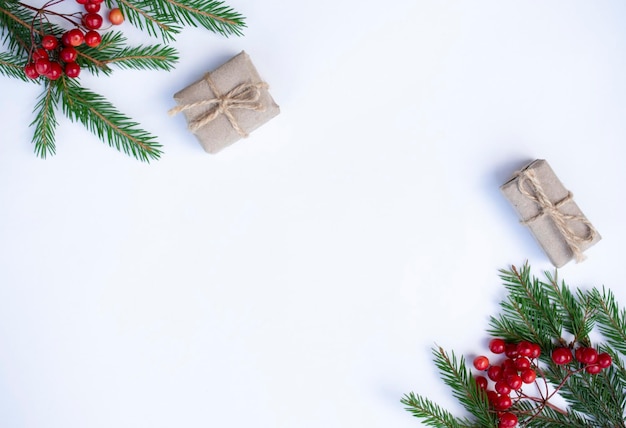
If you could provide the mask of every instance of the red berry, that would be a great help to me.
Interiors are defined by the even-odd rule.
[[[58,43],[58,42],[57,38],[51,35],[46,35],[42,38],[41,43],[42,47],[47,50],[53,50],[57,47]]]
[[[77,78],[79,75],[81,70],[80,65],[75,62],[70,62],[65,65],[65,73],[68,77],[73,78]]]
[[[495,406],[495,404],[498,399],[499,395],[497,392],[489,390],[488,392],[487,390],[487,396],[488,400],[491,404]]]
[[[528,384],[529,384],[533,383],[536,379],[536,371],[530,368],[526,368],[528,369],[523,370],[520,375],[521,378],[523,383]]]
[[[65,33],[62,40],[66,46],[75,46],[73,47],[80,46],[84,41],[84,34],[79,28],[74,28]]]
[[[24,67],[24,71],[25,75],[29,78],[34,79],[38,78],[40,74],[37,72],[35,64],[35,63],[30,62],[32,63],[29,63]]]
[[[488,380],[483,376],[477,376],[476,375],[475,380],[480,389],[486,390],[486,389],[488,385]]]
[[[80,4],[84,5],[88,3],[90,1],[88,0],[76,0],[77,3]]]
[[[508,394],[511,392],[511,388],[507,383],[507,382],[503,380],[500,380],[495,383],[494,389],[500,394]]]
[[[113,8],[109,13],[108,18],[112,25],[119,25],[123,23],[124,21],[124,17],[120,9],[118,8]]]
[[[97,31],[91,30],[85,34],[85,44],[90,47],[94,47],[98,46],[101,42],[101,37],[100,35]]]
[[[74,62],[77,58],[78,54],[77,50],[73,47],[69,46],[62,48],[59,54],[60,59],[66,63],[70,62]]]
[[[473,360],[473,364],[476,369],[481,371],[486,370],[489,366],[489,359],[485,356],[478,356]]]
[[[593,348],[582,348],[581,355],[581,359],[578,360],[584,364],[593,364],[597,362],[598,355],[597,351]]]
[[[85,10],[90,13],[96,13],[100,11],[101,7],[102,6],[98,3],[94,3],[90,2],[84,5]]]
[[[604,368],[608,368],[612,363],[612,357],[607,353],[601,353],[598,355],[597,362],[598,366],[599,366],[604,369]]]
[[[41,75],[45,75],[49,72],[51,67],[51,63],[49,59],[45,58],[40,58],[35,61],[35,68],[37,72]]]
[[[499,338],[493,338],[489,343],[489,348],[492,353],[497,354],[502,354],[505,350],[505,346],[506,344],[504,340]]]
[[[505,355],[510,358],[515,358],[518,356],[517,345],[512,343],[508,343],[505,347]]]
[[[512,413],[508,412],[506,412],[499,415],[499,419],[498,428],[511,428],[515,427],[518,423],[518,417]]]
[[[501,379],[502,377],[503,372],[502,367],[501,367],[497,365],[493,365],[488,368],[487,372],[487,376],[493,381],[497,381]]]
[[[530,342],[526,341],[522,341],[517,344],[517,350],[519,355],[521,356],[528,357],[531,355],[532,351],[532,346]]]
[[[56,80],[61,77],[62,73],[63,75],[63,70],[61,66],[58,62],[51,62],[50,70],[46,73],[46,77],[51,80]]]
[[[539,357],[541,353],[541,349],[539,345],[534,343],[531,343],[531,355],[528,357],[533,358],[537,358]]]
[[[585,367],[585,371],[590,374],[594,375],[599,373],[603,370],[602,369],[598,364],[592,364]]]
[[[506,382],[511,389],[513,390],[517,390],[521,388],[523,381],[522,383],[522,378],[517,374],[511,374],[506,377]]]
[[[47,50],[46,50],[42,48],[38,48],[33,51],[32,56],[32,60],[35,61],[39,59],[48,59],[49,57]]]
[[[514,364],[515,368],[519,371],[526,369],[530,367],[530,361],[528,358],[524,357],[520,357],[515,360]]]
[[[493,404],[496,410],[505,410],[509,409],[512,405],[512,401],[509,395],[499,395]]]
[[[102,16],[97,13],[88,13],[83,16],[82,22],[83,21],[84,26],[91,30],[99,29],[102,25],[103,20]]]
[[[572,353],[570,349],[565,347],[561,347],[553,350],[551,358],[554,363],[558,365],[562,365],[567,364],[571,362],[573,358]]]

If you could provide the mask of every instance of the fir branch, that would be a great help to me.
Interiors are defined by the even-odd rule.
[[[574,295],[564,282],[559,285],[556,273],[554,276],[549,272],[544,273],[549,282],[544,288],[547,294],[551,299],[560,313],[560,317],[563,321],[563,326],[565,330],[574,336],[573,342],[581,342],[586,346],[590,346],[589,334],[593,328],[595,320],[595,308],[589,296],[580,290]]]
[[[462,428],[470,426],[469,421],[457,418],[449,412],[426,398],[412,393],[407,394],[401,399],[401,403],[406,406],[405,410],[409,411],[415,417],[420,419],[428,426],[439,428]]]
[[[590,294],[592,303],[598,308],[596,319],[600,331],[607,339],[609,345],[623,356],[626,356],[626,308],[620,309],[613,292],[603,287],[602,292],[597,289],[593,289]]]
[[[178,60],[177,52],[174,48],[158,45],[149,46],[127,47],[117,52],[114,57],[105,61],[105,65],[114,64],[121,68],[132,69],[141,69],[164,70],[168,71],[173,69],[174,65]]]
[[[156,2],[155,7],[162,8],[163,14],[176,17],[177,20],[191,26],[201,26],[209,30],[226,36],[233,35],[241,35],[245,24],[243,16],[226,5],[222,1],[214,0],[164,0]]]
[[[156,6],[157,1],[151,0],[146,1],[136,0],[117,0],[117,5],[120,9],[130,24],[141,30],[145,30],[150,36],[159,37],[166,42],[174,40],[176,34],[180,33],[180,27],[173,16],[161,12]],[[113,1],[107,0],[106,2],[110,8]]]
[[[19,57],[9,54],[11,53],[0,52],[0,74],[4,75],[4,76],[16,78],[21,80],[26,81],[27,79],[23,71],[24,61]]]
[[[59,102],[59,97],[57,89],[54,85],[48,82],[45,86],[45,89],[40,96],[35,108],[36,114],[35,118],[31,124],[34,128],[33,142],[35,145],[35,153],[44,160],[49,154],[53,156],[56,152],[55,139],[55,131],[58,124],[56,117],[56,109]]]
[[[79,122],[109,145],[140,160],[148,162],[152,159],[158,159],[162,153],[160,149],[161,145],[155,141],[155,137],[143,130],[138,128],[138,124],[118,111],[115,107],[100,95],[81,87],[74,80],[62,77],[61,84],[61,96],[63,112],[70,120]]]
[[[452,389],[454,397],[478,420],[479,426],[486,427],[495,426],[495,421],[494,414],[489,411],[489,404],[486,395],[478,386],[472,375],[467,369],[464,358],[457,359],[453,352],[448,355],[444,349],[440,347],[433,350],[435,364],[439,370],[443,381],[447,385]]]
[[[560,338],[562,333],[563,325],[562,317],[546,293],[546,284],[541,282],[536,278],[530,278],[530,267],[526,264],[519,271],[514,266],[509,270],[500,270],[500,276],[508,293],[507,299],[502,301],[500,305],[503,311],[498,317],[491,317],[489,333],[495,336],[499,336],[511,341],[527,340],[537,343],[544,349],[550,349],[552,345],[551,340],[546,340],[546,335],[542,333],[548,331],[551,337]]]

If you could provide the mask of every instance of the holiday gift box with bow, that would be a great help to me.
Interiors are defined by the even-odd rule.
[[[587,219],[573,199],[572,193],[567,190],[546,161],[542,159],[537,159],[518,172],[511,179],[501,186],[502,192],[511,203],[519,215],[522,223],[526,225],[554,265],[559,268],[574,258],[578,262],[584,259],[583,252],[601,239],[599,234]]]
[[[179,106],[170,110],[170,114],[184,113],[190,130],[194,133],[206,152],[214,154],[242,138],[247,137],[249,133],[279,114],[280,110],[268,91],[268,84],[263,81],[246,52],[242,52],[215,70],[206,74],[203,78],[180,91],[173,96]]]

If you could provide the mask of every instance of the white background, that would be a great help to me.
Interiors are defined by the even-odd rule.
[[[224,38],[204,30],[186,29],[175,41],[182,57],[174,72],[117,71],[110,77],[81,76],[82,84],[100,93],[158,137],[166,150],[162,160],[145,165],[106,146],[78,125],[61,118],[57,134],[57,155],[44,161],[34,156],[29,125],[39,86],[2,77],[0,81],[0,379],[0,426],[8,428],[254,427],[258,428],[421,427],[399,402],[402,395],[415,390],[462,416],[433,366],[430,349],[435,343],[469,358],[486,349],[488,319],[504,294],[497,270],[528,260],[538,276],[552,267],[498,189],[514,170],[534,158],[546,158],[603,237],[581,264],[569,263],[559,273],[572,287],[610,286],[626,304],[623,287],[626,107],[626,5],[623,1],[461,0],[330,1],[233,0],[228,3],[248,18],[244,37]],[[173,94],[243,49],[248,52],[281,108],[281,115],[216,156],[204,153],[181,117],[167,117]],[[125,26],[132,40],[150,43]]]

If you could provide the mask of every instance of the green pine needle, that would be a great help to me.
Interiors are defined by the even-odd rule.
[[[160,144],[156,142],[156,138],[147,132],[139,128],[137,123],[121,113],[109,102],[105,98],[82,87],[73,80],[63,77],[60,83],[62,107],[64,113],[70,120],[80,122],[100,139],[116,149],[143,161],[149,162],[151,160],[157,159],[161,156]]]
[[[33,141],[35,145],[35,153],[40,157],[44,159],[49,155],[53,155],[56,153],[55,138],[55,131],[58,124],[56,117],[56,109],[59,102],[59,94],[56,85],[46,84],[44,92],[40,96],[35,108],[36,114],[35,118],[31,124],[34,128]]]
[[[23,71],[23,66],[24,66],[22,58],[13,55],[8,53],[0,52],[0,74],[9,77],[15,78],[26,81],[27,79]]]
[[[508,296],[500,303],[500,314],[490,317],[488,333],[514,343],[525,340],[539,344],[541,348],[538,372],[541,380],[537,387],[543,394],[558,389],[557,394],[565,403],[565,408],[559,408],[550,397],[547,402],[539,395],[533,400],[527,397],[515,402],[508,411],[518,415],[520,427],[553,428],[576,427],[583,428],[626,428],[626,369],[623,362],[626,352],[626,310],[618,304],[613,293],[606,288],[585,290],[571,289],[563,282],[559,282],[556,275],[545,273],[547,282],[531,276],[529,265],[525,264],[521,269],[513,268],[499,272]],[[451,388],[453,395],[472,417],[471,422],[481,427],[495,427],[497,415],[488,405],[486,395],[476,384],[462,357],[457,358],[453,352],[449,354],[440,348],[434,351],[435,361],[443,382]],[[556,365],[550,357],[556,347],[581,347],[596,347],[598,352],[609,352],[614,363],[596,375],[587,373],[583,364],[575,360],[565,365]],[[401,399],[407,410],[430,426],[442,427],[463,426],[463,422],[425,397],[412,393]],[[604,342],[597,344],[590,343],[595,330]],[[550,386],[546,391],[545,379]]]
[[[39,47],[43,36],[49,34],[59,38],[69,29],[60,24],[70,25],[61,19],[59,24],[49,21],[45,13],[40,13],[39,7],[55,7],[15,0],[0,0],[0,46],[5,48],[7,52],[0,52],[0,76],[29,81],[43,86],[44,90],[37,100],[31,125],[34,129],[33,140],[36,154],[43,158],[55,154],[56,109],[61,107],[64,114],[73,121],[80,123],[111,147],[145,162],[160,158],[161,146],[153,135],[140,128],[139,124],[121,113],[102,96],[80,86],[78,79],[70,79],[64,76],[55,82],[43,77],[29,80],[24,73],[24,66],[33,60],[32,53]],[[76,60],[83,71],[98,75],[110,75],[115,68],[122,69],[170,71],[180,58],[176,49],[167,45],[185,26],[202,27],[224,36],[240,35],[245,24],[243,16],[220,1],[210,0],[104,0],[108,8],[119,7],[128,23],[151,36],[160,38],[165,44],[143,44],[131,47],[121,31],[107,29],[101,31],[102,42],[96,47],[77,46],[78,56]],[[59,52],[50,52],[50,59],[58,62]]]

